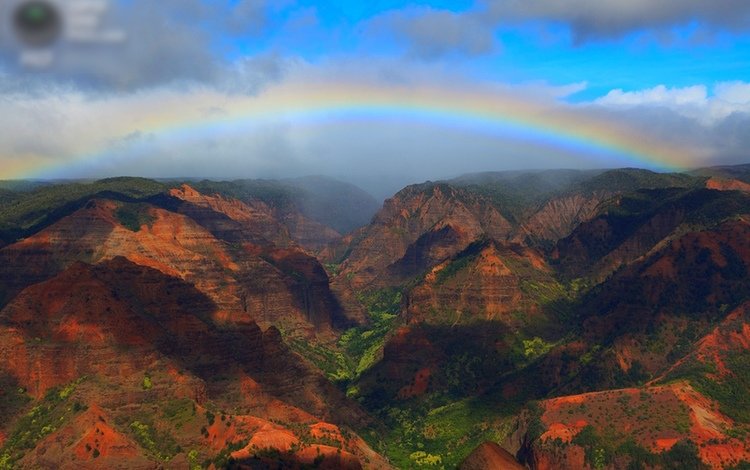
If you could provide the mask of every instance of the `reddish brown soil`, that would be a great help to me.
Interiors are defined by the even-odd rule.
[[[485,442],[475,449],[459,466],[459,470],[522,470],[526,468],[519,464],[513,456],[507,451],[495,443],[491,442]]]
[[[715,190],[724,191],[737,191],[750,192],[750,184],[734,179],[724,179],[715,177],[711,177],[706,183],[706,188]]]
[[[540,439],[541,444],[535,457],[561,468],[577,468],[569,465],[570,461],[579,459],[565,454],[581,450],[576,446],[567,447],[564,452],[547,444],[557,439],[570,444],[583,427],[591,425],[599,435],[608,435],[623,441],[632,437],[638,444],[657,453],[668,450],[680,440],[689,439],[698,445],[701,459],[714,468],[721,468],[730,461],[738,462],[750,458],[748,443],[728,436],[725,431],[733,426],[732,420],[717,411],[717,404],[703,396],[686,383],[681,382],[668,385],[648,387],[644,389],[622,389],[556,398],[542,402],[543,410],[542,421],[546,429]]]
[[[420,396],[427,392],[432,372],[430,368],[423,368],[416,372],[412,384],[404,387],[398,392],[398,399],[406,399]]]
[[[130,468],[141,469],[150,468],[151,462],[145,457],[141,448],[129,437],[114,429],[112,420],[104,410],[94,404],[68,424],[44,438],[36,447],[36,454],[28,454],[22,461],[22,466],[38,468],[63,468],[67,469],[82,468]]]

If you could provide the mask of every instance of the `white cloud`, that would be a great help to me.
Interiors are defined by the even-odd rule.
[[[740,105],[745,105],[750,104],[750,83],[735,81],[733,82],[726,82],[718,84],[714,89],[714,93],[717,99],[729,104]]]
[[[659,107],[666,108],[682,116],[693,119],[705,125],[713,125],[735,113],[750,113],[750,84],[742,82],[726,82],[716,84],[710,92],[706,85],[698,85],[681,88],[677,87],[671,88],[661,85],[649,89],[625,92],[621,89],[612,90],[605,96],[595,100],[594,104],[613,109],[621,108],[648,108]]]
[[[708,97],[707,88],[703,85],[699,85],[682,88],[668,88],[664,85],[659,85],[653,88],[639,91],[626,92],[621,89],[612,90],[604,97],[598,99],[597,103],[602,105],[623,106],[655,105],[672,106],[684,106],[688,105],[699,106],[705,105]]]

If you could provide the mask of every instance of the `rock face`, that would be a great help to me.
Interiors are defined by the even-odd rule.
[[[607,191],[596,191],[590,194],[579,192],[550,199],[529,217],[521,226],[514,238],[519,241],[525,241],[533,243],[544,243],[555,242],[568,236],[581,224],[590,220],[598,215],[601,204],[613,197],[614,193]]]
[[[746,213],[750,200],[746,196],[705,189],[691,190],[673,188],[660,190],[645,190],[610,200],[598,216],[575,229],[571,235],[559,241],[552,255],[553,261],[568,278],[587,277],[596,282],[603,281],[607,276],[621,267],[639,259],[672,239],[706,224],[717,223],[734,215]]]
[[[712,228],[685,234],[665,245],[647,257],[635,261],[583,296],[578,309],[580,328],[575,340],[555,348],[539,363],[535,372],[527,371],[525,386],[543,382],[546,387],[566,393],[622,387],[637,384],[656,377],[685,355],[706,330],[707,326],[724,318],[728,308],[741,302],[750,295],[747,272],[750,263],[749,228],[744,218],[726,221]],[[582,356],[588,356],[586,361],[578,360]]]
[[[735,191],[750,192],[750,184],[744,182],[739,180],[733,179],[725,179],[714,177],[707,179],[706,186],[707,189],[711,189],[723,191]]]
[[[287,348],[278,330],[272,327],[264,332],[253,323],[228,325],[215,320],[216,303],[190,284],[152,268],[137,265],[121,256],[92,265],[77,262],[50,280],[26,288],[0,312],[0,373],[12,376],[18,385],[40,400],[51,389],[95,377],[77,399],[84,404],[94,399],[119,413],[116,421],[95,405],[90,405],[87,412],[63,422],[67,425],[36,444],[43,452],[26,454],[22,463],[32,467],[58,462],[65,468],[98,468],[110,461],[114,467],[150,468],[153,464],[150,446],[159,447],[136,432],[141,440],[134,444],[132,422],[145,427],[130,414],[153,401],[184,397],[194,408],[209,399],[225,402],[236,387],[245,398],[233,398],[231,404],[249,406],[259,415],[282,420],[321,419],[352,425],[368,420],[362,411],[337,389]],[[361,441],[343,442],[350,468],[359,465],[359,456],[369,455],[376,462],[380,458]],[[196,440],[199,425],[188,429],[174,428],[187,440]],[[216,449],[255,435],[258,430],[247,430]]]
[[[405,189],[387,201],[370,226],[352,243],[350,255],[342,266],[342,275],[352,277],[354,288],[377,285],[394,285],[424,269],[458,254],[479,238],[505,239],[511,231],[511,224],[490,204],[472,192],[445,184],[428,183]]]
[[[370,422],[366,414],[320,373],[287,347],[278,327],[295,335],[327,337],[350,323],[329,285],[328,275],[320,263],[294,240],[306,237],[310,243],[328,243],[336,234],[299,216],[293,223],[296,233],[292,235],[267,205],[202,194],[186,185],[137,203],[95,198],[30,237],[0,249],[0,381],[6,402],[1,408],[20,420],[0,423],[0,431],[11,461],[25,468],[156,468],[169,460],[168,468],[185,468],[224,453],[228,457],[244,441],[278,448],[275,435],[290,435],[297,444],[287,457],[297,464],[312,464],[320,452],[330,468],[361,468],[364,460],[379,468],[388,468],[388,463],[351,432],[345,440],[335,422],[357,427]],[[200,424],[211,412],[201,407],[208,404],[243,411],[235,419],[246,422],[276,420],[273,430],[252,426],[234,427],[227,422]],[[40,405],[24,412],[20,396],[31,395]],[[329,433],[298,429],[302,421],[311,421]],[[339,436],[338,448],[330,448],[332,436]],[[31,433],[25,428],[50,421]],[[248,455],[255,456],[260,448],[253,447]]]
[[[188,185],[168,191],[170,196],[180,202],[176,206],[177,211],[186,215],[206,227],[218,238],[226,240],[242,240],[252,242],[260,245],[270,243],[280,246],[285,246],[291,244],[291,238],[286,228],[273,217],[271,209],[262,202],[254,201],[251,205],[235,199],[228,199],[218,195],[211,196],[202,194]]]
[[[290,213],[278,217],[288,230],[291,237],[296,243],[308,250],[314,252],[318,252],[324,249],[330,244],[335,242],[341,238],[341,234],[326,226],[303,216],[297,213]]]
[[[299,391],[305,376],[312,377],[302,366],[289,363],[278,369],[268,369],[271,365],[289,355],[277,331],[272,329],[263,334],[253,322],[224,332],[212,319],[216,305],[198,290],[174,277],[168,277],[153,269],[136,265],[121,257],[93,266],[77,263],[53,279],[26,289],[2,311],[3,339],[3,367],[19,380],[20,384],[40,397],[50,388],[67,383],[85,375],[128,376],[165,355],[204,380],[209,380],[216,370],[236,367],[264,379],[275,396],[305,398]],[[321,413],[320,402],[316,399],[302,406]]]
[[[748,459],[749,441],[744,433],[736,433],[747,424],[746,408],[737,398],[743,394],[750,334],[747,299],[749,293],[746,272],[750,262],[749,228],[743,216],[706,229],[684,234],[649,256],[623,269],[591,293],[584,303],[588,316],[584,316],[582,340],[551,352],[540,365],[542,369],[536,380],[553,380],[546,385],[560,391],[570,389],[570,384],[561,386],[560,377],[577,377],[572,388],[580,390],[607,390],[552,398],[542,402],[538,421],[543,429],[522,461],[534,468],[595,468],[592,451],[609,443],[601,457],[612,468],[626,468],[634,458],[687,466],[702,462],[712,468],[726,468]],[[583,357],[584,350],[591,363],[583,368],[578,360],[571,362],[570,357]],[[637,453],[612,450],[629,441]],[[642,388],[617,388],[622,384],[644,383]],[[727,306],[740,304],[734,311],[727,311]]]
[[[474,244],[456,258],[441,263],[428,272],[423,282],[409,292],[406,304],[406,310],[408,321],[444,324],[469,323],[479,321],[501,321],[508,324],[512,324],[511,313],[522,312],[527,316],[538,313],[538,305],[521,290],[521,272],[527,273],[537,271],[540,276],[549,271],[541,256],[533,250],[516,245],[504,245],[491,240]]]
[[[485,442],[475,449],[459,466],[459,470],[523,470],[525,467],[518,463],[514,456],[494,442]]]
[[[109,200],[93,200],[87,206],[33,236],[0,250],[2,288],[0,292],[5,303],[25,287],[49,278],[77,261],[94,263],[122,256],[137,264],[154,268],[167,275],[179,277],[197,288],[216,304],[215,318],[234,323],[257,322],[265,327],[273,325],[312,333],[347,323],[346,317],[328,286],[327,275],[317,260],[292,244],[283,230],[271,230],[281,245],[286,245],[283,257],[275,244],[267,239],[266,215],[253,210],[240,202],[202,196],[186,187],[172,192],[194,202],[188,203],[176,198],[154,201],[172,210],[146,204],[131,206]],[[131,213],[140,218],[136,227],[124,227],[122,218]],[[247,228],[260,226],[255,232]]]
[[[336,231],[306,217],[297,211],[274,208],[259,200],[240,201],[217,195],[204,195],[188,185],[183,185],[170,191],[168,195],[184,204],[176,204],[175,208],[208,228],[219,238],[229,240],[239,239],[261,245],[272,243],[280,247],[287,247],[294,243],[311,251],[318,251],[342,236]],[[222,215],[230,220],[224,220],[216,214]]]
[[[704,315],[714,316],[723,304],[733,305],[750,293],[746,268],[750,265],[750,221],[743,219],[725,221],[714,228],[689,233],[672,241],[662,249],[641,261],[619,272],[600,289],[593,293],[587,308],[592,314],[587,321],[587,328],[594,334],[602,334],[608,331],[626,331],[637,324],[642,328],[647,327],[647,319],[658,313],[675,313],[682,312],[700,317]],[[650,312],[649,316],[633,316],[637,312]]]

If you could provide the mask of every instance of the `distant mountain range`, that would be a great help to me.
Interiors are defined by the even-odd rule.
[[[584,171],[570,170],[483,173],[405,187],[382,205],[356,186],[323,177],[280,180],[197,181],[120,178],[83,182],[0,182],[0,452],[0,468],[298,468],[627,469],[750,468],[750,165],[669,174],[633,169]]]

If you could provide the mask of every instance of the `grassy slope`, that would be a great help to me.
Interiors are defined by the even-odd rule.
[[[513,221],[520,222],[528,213],[548,200],[560,196],[577,193],[589,194],[597,191],[628,192],[645,189],[667,188],[672,187],[689,188],[700,187],[706,178],[679,173],[657,173],[646,170],[634,169],[618,169],[608,171],[594,170],[588,171],[566,170],[554,170],[527,172],[482,173],[464,176],[448,182],[454,185],[460,186],[487,198],[502,212]]]
[[[19,198],[7,204],[0,206],[0,239],[10,242],[35,232],[53,223],[80,208],[89,200],[96,197],[114,198],[124,200],[135,200],[144,199],[164,191],[168,186],[151,180],[138,178],[113,178],[90,183],[69,183],[57,185],[44,186],[21,194]]]

